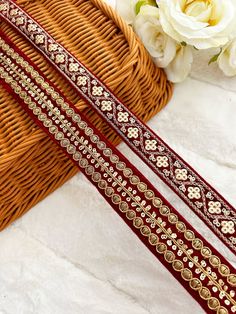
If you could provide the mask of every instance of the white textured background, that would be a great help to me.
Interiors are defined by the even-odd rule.
[[[79,174],[7,229],[0,234],[0,314],[138,314],[190,314],[198,314],[205,313],[199,306],[143,245],[82,175]],[[172,100],[165,109],[149,122],[150,126],[173,148],[190,163],[236,207],[236,79],[227,79],[212,66],[207,68],[198,59],[194,65],[191,78],[176,86]],[[236,266],[236,259],[180,200],[152,174],[140,160],[132,154],[124,143],[118,147],[137,166],[192,224]]]

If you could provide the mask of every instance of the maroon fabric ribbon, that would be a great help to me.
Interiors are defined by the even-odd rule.
[[[0,31],[0,82],[17,100],[32,118],[79,168],[111,206],[149,249],[200,304],[207,313],[219,313],[224,314],[231,313],[236,307],[235,295],[236,277],[234,268],[179,214],[137,169],[90,124],[87,120],[66,98],[61,91],[57,90],[27,57],[18,49]]]
[[[84,65],[53,38],[31,17],[12,0],[0,0],[0,15],[5,21],[9,23],[27,38],[62,74],[77,91],[82,98],[95,109],[98,113],[123,139],[140,158],[173,190],[208,226],[229,249],[236,253],[236,210],[187,163],[176,153],[157,135],[136,117],[112,92],[107,86],[103,83]]]

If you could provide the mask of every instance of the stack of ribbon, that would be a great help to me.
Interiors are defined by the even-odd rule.
[[[136,37],[132,30],[117,14],[101,1],[97,0],[79,1],[59,1],[55,0],[37,1],[20,0],[19,3],[51,34],[85,64],[113,90],[142,121],[146,121],[164,107],[172,93],[172,88],[163,71],[155,67],[145,49]],[[35,124],[21,108],[15,99],[0,86],[0,150],[1,154],[0,163],[0,201],[1,205],[0,216],[0,231],[75,174],[79,170],[63,153],[59,152],[57,146],[51,143],[46,134],[34,125]],[[67,98],[79,109],[83,111],[94,125],[100,129],[113,144],[117,144],[120,140],[118,135],[104,122],[68,83],[62,76],[40,53],[37,49],[12,26],[1,19],[1,30],[43,71],[44,75],[66,94]],[[20,20],[16,20],[19,29],[21,27]],[[51,45],[49,49],[54,49],[55,45]],[[72,67],[72,71],[76,72],[76,67]],[[32,25],[29,29],[36,27]]]
[[[228,314],[236,311],[235,289],[236,285],[236,274],[232,265],[194,229],[157,190],[100,132],[89,117],[85,115],[75,106],[68,95],[71,90],[62,90],[55,85],[52,78],[39,68],[35,59],[30,54],[26,55],[17,45],[17,40],[13,41],[5,33],[1,32],[0,47],[0,83],[8,94],[15,98],[29,116],[82,172],[147,247],[200,304],[207,313]],[[144,124],[120,99],[73,54],[74,51],[67,50],[60,42],[39,23],[39,12],[33,17],[11,0],[0,0],[0,14],[3,21],[22,36],[50,62],[72,89],[90,106],[97,112],[100,116],[159,177],[201,218],[232,252],[236,253],[235,228],[236,214],[235,209],[157,135]]]

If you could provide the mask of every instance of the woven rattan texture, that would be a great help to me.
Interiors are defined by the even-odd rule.
[[[99,77],[144,121],[149,119],[165,106],[171,95],[172,89],[162,70],[157,69],[129,26],[108,6],[100,0],[38,0],[31,1],[19,0],[18,2],[50,33],[71,52],[83,62]],[[1,230],[62,184],[76,173],[77,169],[30,119],[13,97],[0,86],[0,226]],[[78,96],[61,75],[20,35],[11,27],[0,20],[1,27],[14,42],[27,56],[31,58],[46,75],[79,109],[83,110],[93,123],[115,144],[119,143],[119,138]]]

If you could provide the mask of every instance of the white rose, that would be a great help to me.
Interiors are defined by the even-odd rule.
[[[135,8],[136,2],[139,0],[117,0],[116,3],[116,9],[120,16],[129,24],[133,24],[133,23],[135,16]]]
[[[199,49],[205,49],[213,47],[218,47],[226,44],[231,39],[232,33],[235,29],[235,20],[236,6],[234,2],[235,0],[181,0],[159,0],[158,3],[160,10],[160,21],[165,32],[174,39],[180,42],[185,42],[190,45],[192,45]]]
[[[159,9],[155,7],[149,5],[141,6],[140,12],[137,16],[134,21],[134,29],[137,34],[150,54],[154,59],[155,63],[160,67],[166,67],[174,58],[176,54],[176,42],[171,38],[167,35],[164,32],[159,21]]]
[[[190,73],[193,60],[192,48],[189,46],[185,46],[179,45],[177,48],[175,57],[165,70],[167,74],[169,80],[173,82],[174,83],[178,83],[186,79],[186,78],[189,74]]]
[[[133,24],[135,17],[139,12],[142,6],[149,5],[156,7],[156,0],[104,0],[107,2],[111,2],[115,3],[115,7],[120,16],[129,24]]]
[[[219,66],[226,76],[235,76],[236,74],[236,39],[232,41],[224,47],[217,60]]]
[[[184,80],[188,75],[191,69],[192,61],[193,61],[192,48],[187,46],[183,46],[178,43],[166,34],[163,30],[161,25],[159,21],[159,9],[148,5],[146,5],[141,7],[140,13],[137,16],[134,21],[134,28],[136,32],[142,41],[144,45],[149,52],[157,66],[160,67],[165,68],[169,80],[176,83]]]

